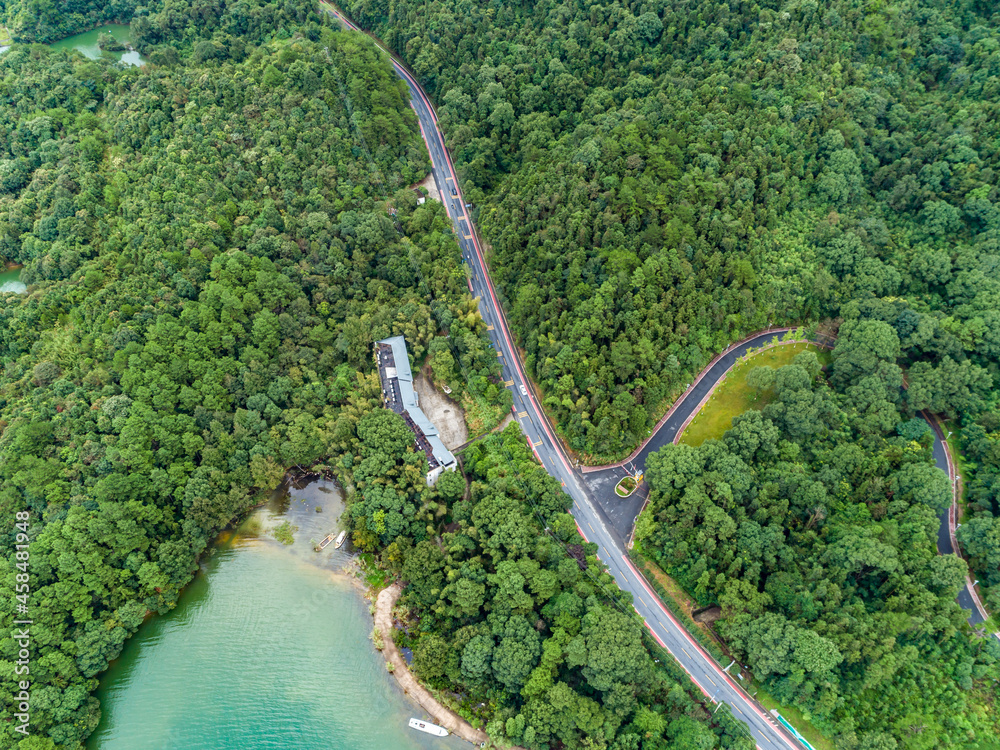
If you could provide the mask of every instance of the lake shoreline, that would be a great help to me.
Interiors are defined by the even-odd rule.
[[[331,750],[381,750],[387,746],[407,750],[455,750],[465,744],[461,737],[437,738],[408,729],[407,718],[424,714],[385,669],[385,659],[374,651],[370,638],[374,597],[357,562],[342,549],[315,553],[313,543],[342,519],[344,491],[324,472],[294,470],[263,505],[258,494],[247,498],[256,508],[233,519],[199,558],[198,566],[182,589],[175,608],[161,616],[151,616],[129,640],[122,654],[101,674],[101,720],[85,746],[90,750],[128,750],[140,746],[158,750],[193,745],[205,750],[257,746],[304,750],[317,747],[317,737],[334,737]],[[287,522],[296,527],[292,545],[273,539],[272,531]],[[191,712],[187,698],[193,689],[212,696],[200,709]],[[258,712],[253,695],[269,694],[274,711]],[[226,690],[208,690],[209,686],[225,684]]]
[[[381,634],[383,643],[383,654],[393,667],[391,673],[406,696],[429,714],[436,723],[448,730],[454,735],[478,746],[489,741],[488,734],[474,727],[456,713],[437,700],[431,693],[410,671],[392,637],[393,627],[392,610],[404,588],[397,582],[379,592],[375,604],[374,622],[376,631]],[[523,750],[518,747],[511,750]]]
[[[144,67],[148,62],[133,44],[130,24],[114,20],[45,44],[51,50],[75,51],[92,60],[105,60],[136,67]],[[108,34],[122,48],[113,50],[101,47],[98,41],[101,34]]]
[[[72,37],[90,33],[101,29],[108,26],[121,26],[130,27],[131,19],[127,21],[123,21],[119,19],[108,20],[94,27],[83,29],[75,33],[63,38],[46,42],[19,42],[15,41],[15,43],[28,44],[42,44],[49,46],[56,44]],[[131,41],[128,43],[131,45]]]

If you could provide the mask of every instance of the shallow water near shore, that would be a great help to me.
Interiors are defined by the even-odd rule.
[[[52,43],[50,46],[55,49],[76,49],[90,59],[97,59],[103,56],[134,66],[140,66],[145,65],[146,61],[138,52],[131,50],[102,51],[98,43],[98,38],[101,33],[108,34],[121,43],[131,44],[131,34],[129,25],[115,24],[109,24],[83,33],[74,35]]]
[[[26,285],[20,279],[20,268],[4,270],[0,273],[0,292],[7,292],[22,293],[26,291]],[[0,269],[2,269],[3,265],[0,265]]]
[[[101,680],[102,722],[88,744],[89,750],[270,750],[358,750],[470,748],[470,744],[453,737],[440,739],[407,728],[409,716],[424,717],[423,712],[409,701],[386,670],[383,657],[370,646],[372,619],[357,587],[341,572],[351,557],[343,550],[313,551],[313,543],[335,530],[342,507],[339,488],[332,482],[320,480],[276,498],[250,516],[238,532],[224,535],[173,611],[145,622]],[[267,532],[285,521],[297,527],[292,546],[276,542]]]

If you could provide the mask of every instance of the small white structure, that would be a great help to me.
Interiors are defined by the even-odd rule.
[[[409,727],[421,731],[437,736],[444,737],[449,735],[448,730],[440,726],[419,720],[415,718],[411,718],[409,721]]]
[[[404,337],[396,336],[375,343],[375,358],[382,386],[384,405],[402,417],[414,433],[416,446],[425,453],[429,466],[426,479],[428,485],[433,485],[443,471],[457,469],[457,461],[441,440],[436,426],[427,418],[418,405]]]

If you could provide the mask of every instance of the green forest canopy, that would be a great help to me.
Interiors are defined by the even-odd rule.
[[[838,316],[845,301],[875,297],[902,299],[900,337],[919,324],[921,332],[905,356],[934,370],[969,361],[994,373],[1000,348],[996,274],[992,270],[1000,251],[996,182],[1000,119],[1000,24],[994,3],[975,0],[864,2],[674,0],[481,4],[463,0],[354,0],[348,9],[407,60],[438,102],[441,121],[492,251],[493,269],[549,411],[573,450],[601,459],[627,454],[710,357],[734,339],[770,324]]]
[[[830,387],[790,370],[762,422],[736,426],[741,442],[703,445],[682,485],[724,509],[702,533],[739,529],[752,553],[764,533],[781,556],[728,560],[719,546],[692,560],[688,526],[648,528],[668,567],[704,600],[724,602],[730,615],[721,626],[779,696],[814,713],[845,750],[962,744],[995,728],[995,655],[965,636],[952,596],[958,568],[933,554],[932,511],[944,501],[910,414],[923,407],[961,420],[971,517],[958,532],[994,611],[1000,608],[1000,412],[995,401],[1000,332],[1000,217],[996,187],[1000,42],[993,5],[978,1],[688,2],[504,5],[402,2],[351,4],[351,12],[406,58],[433,95],[488,242],[499,286],[549,410],[572,449],[599,459],[627,452],[717,349],[766,323],[846,320]],[[0,509],[31,508],[39,655],[34,725],[62,747],[77,747],[96,724],[95,678],[145,614],[169,608],[209,538],[294,465],[331,465],[360,488],[351,505],[355,540],[411,580],[406,602],[420,617],[416,671],[433,684],[458,684],[488,706],[489,730],[537,748],[556,742],[585,747],[597,733],[610,749],[739,746],[738,729],[707,725],[679,676],[645,675],[648,651],[611,603],[571,578],[524,503],[539,496],[557,516],[566,508],[558,489],[503,480],[531,474],[509,434],[470,453],[473,501],[459,500],[451,479],[434,492],[420,486],[421,456],[397,449],[381,411],[370,359],[372,339],[403,332],[417,362],[429,353],[434,375],[499,410],[508,407],[445,215],[402,189],[426,174],[427,162],[401,84],[363,39],[326,31],[311,1],[154,0],[147,2],[0,0],[0,13],[19,41],[47,41],[112,20],[128,20],[149,68],[133,71],[38,47],[17,47],[0,58],[0,260],[21,262],[32,291],[0,307]],[[811,523],[816,507],[782,512],[786,469],[834,498]],[[414,573],[431,546],[440,550],[440,575],[467,581],[443,598]],[[715,466],[752,449],[746,488],[720,488]],[[500,504],[510,524],[479,539],[476,509]],[[855,534],[883,568],[834,560],[854,550],[840,534]],[[850,480],[846,489],[817,474],[827,453]],[[509,594],[532,631],[492,610]],[[627,646],[624,656],[588,640],[607,630]],[[631,682],[609,678],[618,656],[637,669]],[[874,622],[895,640],[850,640]],[[671,492],[660,486],[659,513],[674,514]],[[910,390],[900,401],[895,367],[905,367]],[[838,601],[857,621],[823,617]],[[882,706],[875,687],[901,698]]]
[[[970,638],[956,594],[965,585],[966,563],[954,555],[937,555],[938,516],[952,504],[948,475],[935,467],[931,455],[932,432],[922,419],[903,420],[902,371],[896,363],[900,343],[892,327],[881,321],[851,319],[842,325],[829,381],[821,375],[816,353],[804,352],[780,369],[758,368],[770,377],[753,379],[759,389],[774,397],[761,412],[751,410],[736,418],[721,440],[710,439],[698,447],[670,445],[649,457],[645,473],[651,500],[637,527],[636,542],[702,603],[722,607],[719,629],[735,653],[782,703],[794,705],[837,739],[839,748],[951,748],[996,741],[1000,725],[994,706],[1000,667],[1000,645],[992,638]]]
[[[584,543],[568,510],[572,500],[533,457],[517,424],[468,448],[462,459],[470,487],[460,473],[444,473],[433,488],[426,487],[421,472],[413,470],[413,451],[404,420],[386,409],[368,413],[357,425],[362,459],[349,473],[355,491],[348,502],[355,545],[380,552],[385,567],[407,583],[401,602],[407,631],[393,631],[400,644],[413,648],[413,669],[422,680],[446,694],[458,694],[459,710],[495,739],[531,749],[677,750],[755,747],[745,728],[727,710],[716,713],[674,661],[652,645],[641,621],[596,556],[596,545]],[[662,659],[662,668],[655,667],[654,655]]]
[[[381,405],[371,341],[402,333],[415,359],[443,350],[463,373],[460,388],[507,409],[495,385],[497,361],[467,288],[460,252],[440,203],[421,204],[406,186],[425,177],[429,164],[403,84],[364,36],[326,31],[314,23],[301,34],[257,47],[249,36],[241,58],[201,62],[192,51],[180,64],[131,69],[37,46],[17,46],[0,57],[0,259],[24,264],[25,295],[0,295],[0,513],[5,554],[0,564],[3,591],[14,591],[14,510],[30,510],[32,657],[31,747],[78,748],[97,723],[96,678],[148,613],[168,610],[213,535],[283,479],[287,467],[353,463],[360,417]],[[15,645],[6,630],[0,648],[3,714],[10,716]],[[21,739],[4,721],[2,747]],[[0,603],[5,623],[12,619],[13,596]],[[386,213],[386,199],[399,209],[394,222]],[[290,24],[303,8],[288,4]]]
[[[879,321],[893,331],[886,357],[907,370],[906,411],[926,409],[958,420],[965,459],[966,519],[958,533],[989,609],[1000,612],[1000,410],[997,399],[1000,349],[1000,199],[996,185],[1000,147],[1000,18],[996,4],[979,0],[865,2],[656,0],[652,2],[556,3],[481,5],[463,0],[425,2],[356,0],[348,9],[406,59],[437,100],[442,123],[492,254],[493,271],[547,408],[571,449],[599,462],[629,452],[714,352],[747,333],[775,323]]]

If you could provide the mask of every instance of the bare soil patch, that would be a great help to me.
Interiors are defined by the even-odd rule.
[[[420,373],[414,379],[414,388],[418,396],[419,406],[424,413],[438,429],[442,441],[449,450],[453,450],[464,444],[468,439],[468,432],[463,412],[459,404],[449,398],[442,392],[433,386],[424,374]]]
[[[415,187],[420,187],[425,188],[428,192],[428,198],[436,201],[441,202],[441,197],[435,180],[433,174],[429,174],[422,182],[418,183]]]

